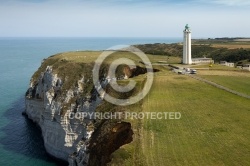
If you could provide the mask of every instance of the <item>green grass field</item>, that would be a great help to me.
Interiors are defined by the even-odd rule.
[[[242,70],[237,68],[231,67],[230,67],[218,64],[212,64],[211,68],[210,65],[211,64],[206,64],[202,65],[192,65],[191,68],[198,68],[196,69],[203,68],[209,68],[209,70],[218,70],[233,71],[238,71]]]
[[[250,73],[249,71],[239,70],[233,70],[236,68],[230,68],[227,70],[210,70],[198,71],[198,76],[221,85],[225,87],[241,93],[248,95],[250,95]]]
[[[216,83],[224,86],[228,88],[250,96],[250,77],[234,76],[227,76],[209,75],[203,75],[202,78],[204,78],[208,80],[212,81]]]
[[[143,120],[130,119],[126,120],[131,123],[134,131],[133,142],[122,147],[112,154],[112,160],[108,165],[117,166],[147,166],[204,165],[250,165],[250,129],[249,125],[250,119],[250,103],[249,99],[243,98],[194,79],[185,75],[178,75],[172,72],[168,67],[160,66],[154,66],[162,71],[155,73],[154,83],[150,92],[142,101],[127,107],[128,110],[139,112],[180,112],[182,116],[180,120],[160,119],[141,119]],[[70,75],[69,82],[73,82],[70,79],[77,80],[82,77],[79,73],[75,71],[92,73],[89,71],[85,71],[85,66],[80,63],[88,64],[92,62],[99,56],[101,52],[69,52],[50,57],[34,76],[35,78],[48,65],[55,64],[54,68],[62,73],[65,72],[65,75]],[[249,87],[250,77],[249,72],[242,72],[237,69],[217,65],[213,65],[212,70],[199,70],[197,75],[223,85],[231,89],[248,94],[250,93]],[[169,59],[165,56],[148,55],[152,63],[163,61],[177,63],[180,59],[173,56]],[[138,62],[138,58],[135,58],[130,54],[122,52],[113,55],[117,57],[128,57]],[[145,75],[140,75],[132,79],[138,81],[145,79]],[[108,62],[112,61],[114,57],[111,57]],[[203,68],[208,67],[205,65],[199,67]]]
[[[250,104],[249,100],[232,94],[191,78],[184,75],[177,75],[167,70],[156,73],[154,84],[149,95],[143,101],[141,105],[137,104],[132,111],[157,112],[180,112],[183,117],[179,120],[137,120],[130,120],[133,125],[135,133],[134,140],[131,144],[125,145],[113,154],[113,159],[110,165],[134,165],[152,166],[181,165],[250,165],[250,129],[249,125],[250,117]],[[241,83],[237,81],[235,84]],[[235,79],[231,79],[233,82]]]

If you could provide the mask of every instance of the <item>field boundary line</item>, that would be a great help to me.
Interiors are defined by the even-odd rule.
[[[189,76],[197,80],[201,81],[205,83],[207,83],[213,86],[226,91],[231,93],[245,98],[250,99],[250,96],[236,91],[223,86],[211,81],[205,79],[200,77],[189,74],[186,74]]]

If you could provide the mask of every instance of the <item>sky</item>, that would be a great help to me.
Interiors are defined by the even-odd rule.
[[[250,37],[250,23],[249,19],[250,13],[250,0],[0,0],[0,37],[182,37],[184,26],[188,23],[192,31],[193,38],[238,37]]]

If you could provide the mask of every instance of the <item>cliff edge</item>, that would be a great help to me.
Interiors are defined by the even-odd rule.
[[[102,98],[97,92],[92,80],[92,72],[95,60],[100,54],[100,52],[69,52],[54,55],[46,59],[44,59],[40,67],[34,74],[31,79],[29,88],[26,93],[26,112],[27,116],[40,126],[46,150],[49,154],[55,157],[69,162],[69,166],[102,165],[106,165],[110,160],[110,155],[121,146],[131,142],[133,133],[130,123],[118,119],[114,120],[104,119],[95,119],[90,117],[78,118],[70,116],[79,113],[92,113],[97,111],[108,112],[125,110],[125,107],[117,106],[113,105],[102,100]],[[117,78],[121,79],[139,74],[145,72],[142,66],[137,66],[135,70],[131,71],[126,66],[122,66],[116,70]],[[108,62],[101,65],[100,73],[100,80],[107,81],[107,71]],[[115,94],[116,97],[126,98],[128,94]],[[129,53],[121,52],[119,56],[123,56]],[[107,85],[108,93],[113,93]]]

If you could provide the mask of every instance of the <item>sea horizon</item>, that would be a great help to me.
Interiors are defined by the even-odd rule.
[[[25,108],[25,104],[24,95],[29,86],[29,82],[32,75],[39,67],[43,59],[60,52],[82,50],[103,50],[116,45],[127,44],[136,44],[157,43],[161,42],[170,43],[183,40],[180,38],[114,38],[40,38],[25,38],[21,37],[5,38],[0,37],[0,71],[1,69],[0,78],[0,134],[0,151],[1,155],[0,165],[8,164],[14,166],[17,162],[20,165],[35,165],[39,166],[46,165],[50,166],[61,165],[48,155],[45,150],[43,143],[42,135],[40,130],[33,122],[21,115]]]

